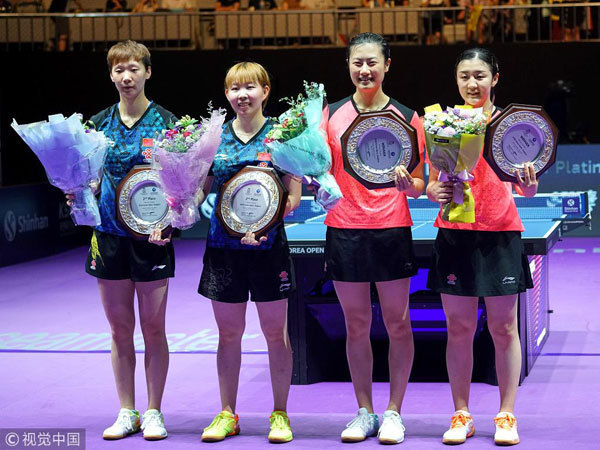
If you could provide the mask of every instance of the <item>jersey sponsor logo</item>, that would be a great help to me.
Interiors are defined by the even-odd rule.
[[[502,283],[506,285],[507,284],[514,284],[516,283],[516,279],[515,277],[505,276],[502,281]]]
[[[457,279],[456,275],[452,274],[451,274],[447,276],[447,284],[451,285],[455,285],[457,280]]]
[[[143,157],[145,162],[151,162],[152,158],[152,150],[154,150],[150,147],[148,148],[144,148],[142,152]]]

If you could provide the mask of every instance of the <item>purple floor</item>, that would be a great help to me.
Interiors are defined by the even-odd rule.
[[[102,430],[114,420],[118,406],[110,364],[108,327],[100,306],[95,281],[83,272],[84,247],[52,257],[0,269],[0,428],[86,428],[87,448],[136,449],[189,449],[212,445],[220,449],[267,449],[266,435],[271,402],[267,358],[254,307],[249,309],[238,405],[242,434],[218,444],[203,444],[200,440],[201,430],[220,408],[215,365],[216,331],[209,303],[195,293],[201,269],[202,241],[180,241],[176,243],[177,276],[171,283],[167,326],[172,354],[163,407],[170,436],[166,441],[146,442],[139,434],[120,441],[106,442],[100,438]],[[596,449],[600,427],[600,307],[596,301],[600,286],[600,239],[569,238],[555,246],[550,258],[551,333],[542,355],[519,391],[517,410],[522,449]],[[349,446],[339,442],[339,432],[356,411],[351,383],[320,383],[306,386],[292,386],[289,407],[296,438],[286,448],[335,449]],[[443,383],[410,383],[403,409],[407,435],[402,447],[418,449],[443,448],[439,438],[448,424],[452,408],[449,386]],[[471,407],[477,426],[477,434],[464,445],[469,449],[492,448],[493,417],[498,407],[498,388],[485,384],[472,384]],[[138,409],[144,410],[146,400],[143,375],[143,355],[139,352],[137,376]],[[376,382],[373,389],[376,412],[383,413],[389,386]],[[372,448],[379,443],[370,438],[356,448]]]

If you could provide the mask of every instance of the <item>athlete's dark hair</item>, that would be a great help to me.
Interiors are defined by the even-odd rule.
[[[485,63],[489,68],[492,74],[492,78],[499,73],[499,67],[498,60],[494,54],[490,50],[483,48],[478,47],[465,50],[459,55],[456,61],[454,69],[454,75],[456,78],[459,64],[464,60],[478,59]],[[493,102],[495,95],[494,88],[492,88],[490,92],[490,98]]]
[[[379,46],[386,62],[390,57],[390,48],[388,43],[386,39],[380,35],[375,33],[367,32],[366,33],[362,33],[355,36],[351,39],[348,45],[346,59],[349,60],[351,51],[353,47],[359,45],[364,44],[371,43],[379,45]]]
[[[151,66],[151,57],[149,51],[145,45],[131,40],[126,40],[113,45],[109,50],[107,56],[107,60],[109,71],[112,71],[113,66],[119,63],[123,63],[133,59],[138,62],[143,64],[146,70]]]

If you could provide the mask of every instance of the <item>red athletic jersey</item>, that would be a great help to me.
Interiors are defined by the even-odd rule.
[[[466,230],[491,231],[525,231],[512,194],[512,183],[501,181],[484,158],[480,157],[472,172],[474,179],[469,182],[475,202],[475,223],[453,223],[443,220],[441,209],[433,226],[442,228]],[[500,113],[500,109],[496,109],[494,116]]]
[[[341,190],[343,196],[334,209],[328,212],[325,224],[336,228],[357,229],[378,229],[411,226],[412,222],[405,194],[398,191],[395,187],[369,190],[345,171],[342,156],[341,137],[359,113],[351,96],[326,107],[324,116],[329,118],[325,126],[332,154],[333,164],[331,171]],[[419,155],[423,158],[424,136],[422,124],[416,112],[391,99],[384,109],[393,110],[412,125],[418,131]]]

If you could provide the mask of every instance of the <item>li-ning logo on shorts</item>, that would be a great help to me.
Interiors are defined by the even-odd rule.
[[[281,281],[280,288],[280,292],[283,292],[290,289],[291,288],[291,284],[289,281],[288,275],[287,271],[282,271],[279,275],[279,277]]]
[[[514,284],[516,283],[516,279],[515,277],[505,276],[502,281],[502,284],[506,285],[507,284]]]
[[[447,283],[451,285],[455,285],[456,283],[457,278],[456,275],[452,274],[451,274],[447,276]]]

